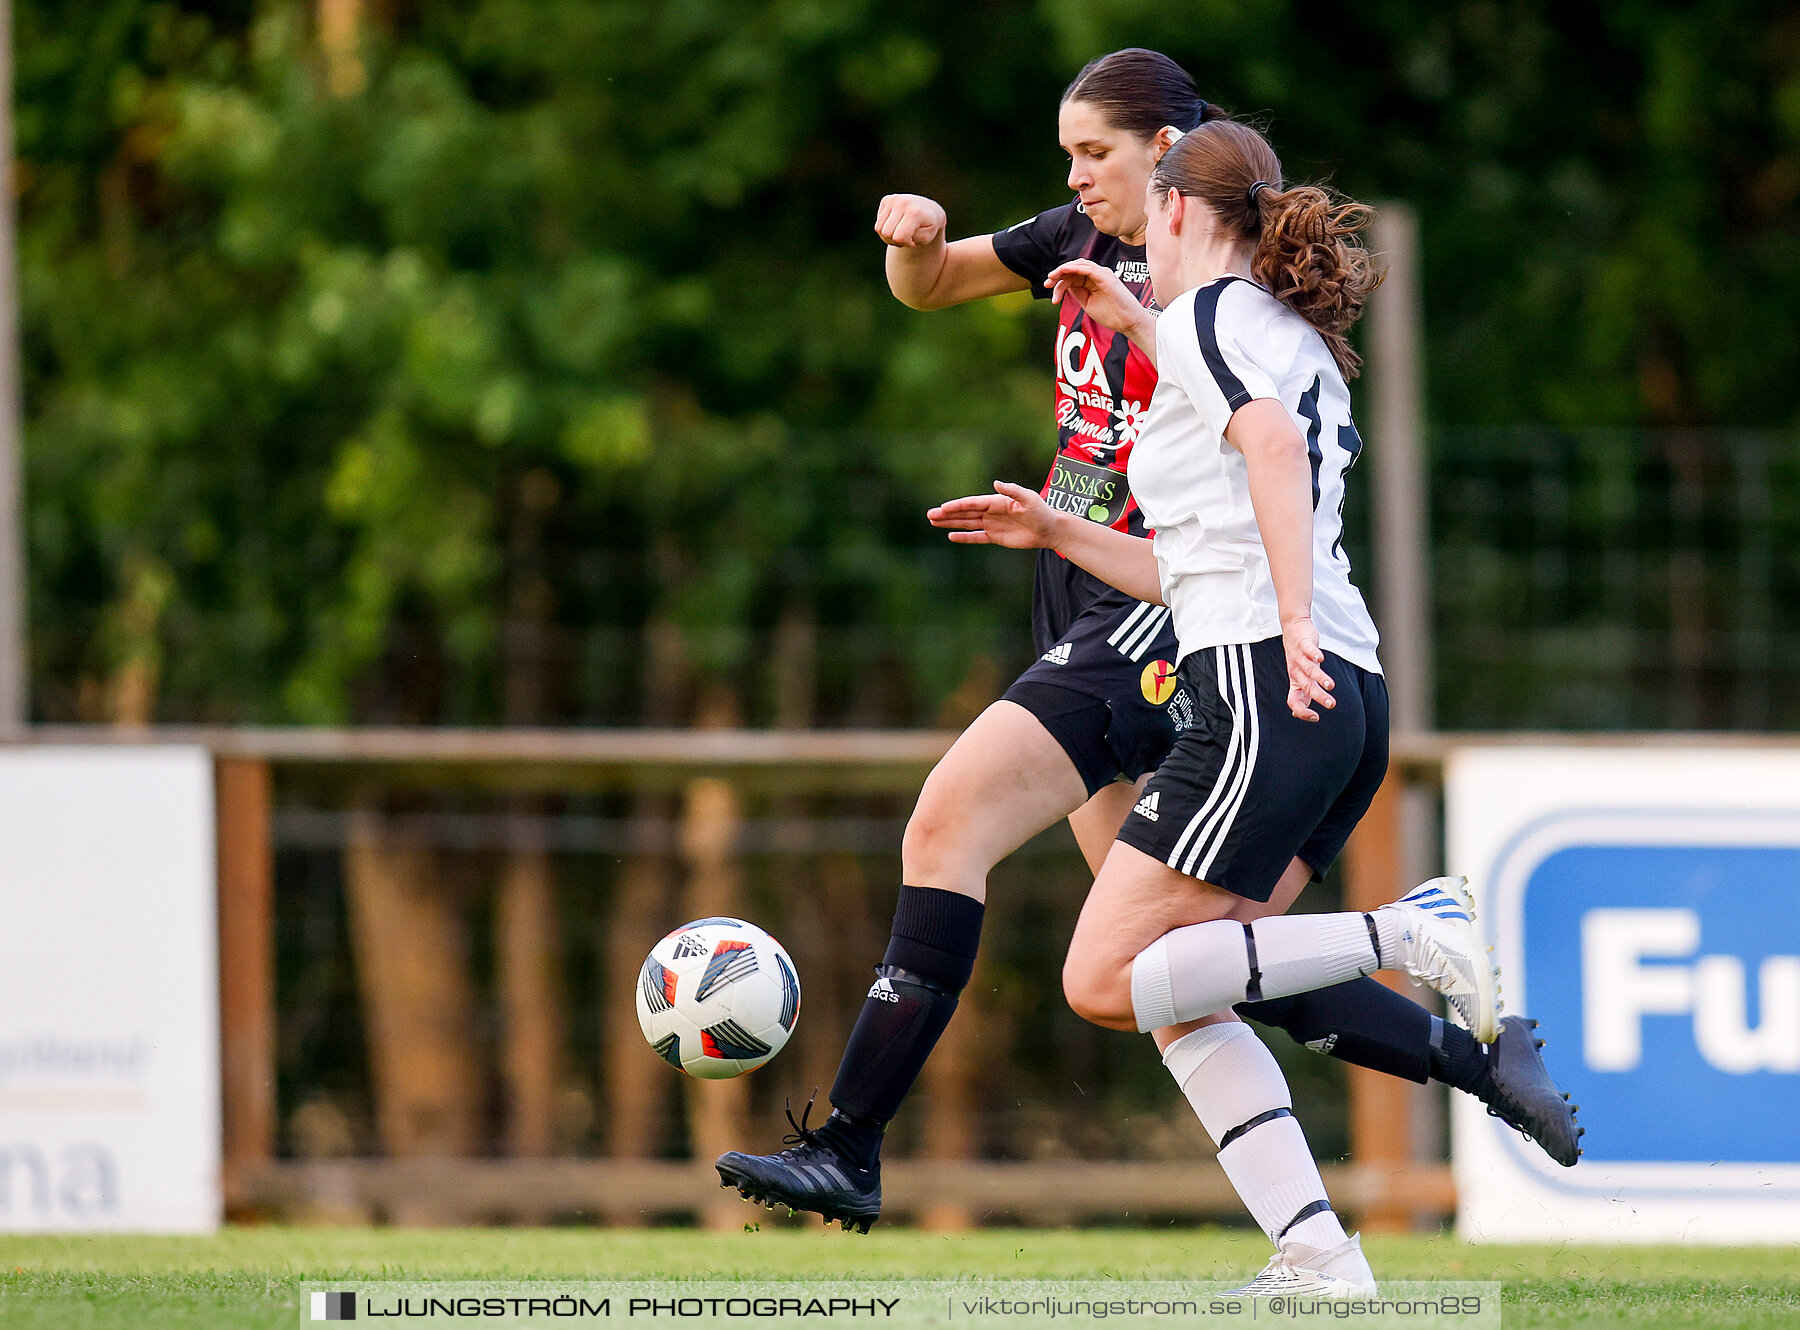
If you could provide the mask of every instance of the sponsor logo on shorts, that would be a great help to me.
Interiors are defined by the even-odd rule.
[[[1160,816],[1158,810],[1160,791],[1152,791],[1144,796],[1134,807],[1133,812],[1153,822],[1158,821]]]
[[[1178,733],[1184,732],[1194,724],[1195,710],[1192,698],[1187,690],[1179,689],[1169,703],[1166,709]]]
[[[1332,1032],[1321,1038],[1306,1042],[1306,1046],[1316,1052],[1323,1054],[1330,1054],[1339,1038],[1337,1032]]]
[[[1072,643],[1065,642],[1057,645],[1043,655],[1041,660],[1060,666],[1068,663],[1071,657]]]
[[[1152,705],[1160,706],[1168,702],[1178,686],[1176,668],[1172,663],[1160,659],[1153,661],[1144,668],[1140,677],[1140,685],[1144,699]]]

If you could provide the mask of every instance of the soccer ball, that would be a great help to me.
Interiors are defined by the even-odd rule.
[[[677,1069],[700,1079],[732,1078],[763,1065],[785,1045],[797,1019],[801,994],[793,963],[782,945],[759,927],[736,918],[712,917],[685,924],[666,935],[652,950],[640,973],[635,1002],[641,1028],[652,1049]]]

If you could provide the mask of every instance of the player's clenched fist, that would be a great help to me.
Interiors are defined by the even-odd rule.
[[[936,201],[922,196],[907,194],[886,195],[880,203],[874,229],[886,245],[907,248],[928,245],[942,237],[947,221],[945,210]]]

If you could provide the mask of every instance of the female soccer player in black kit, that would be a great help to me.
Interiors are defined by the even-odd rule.
[[[968,728],[929,776],[905,832],[903,879],[889,943],[829,1094],[834,1112],[816,1129],[799,1122],[791,1148],[766,1157],[728,1151],[717,1163],[722,1182],[757,1200],[816,1212],[866,1232],[880,1213],[879,1150],[882,1136],[954,1011],[976,956],[989,869],[1033,836],[1067,816],[1089,866],[1098,871],[1144,780],[1193,718],[1193,699],[1175,678],[1176,642],[1168,610],[1120,593],[1054,552],[1038,556],[1032,627],[1039,659]],[[1041,493],[1052,508],[1129,535],[1146,534],[1126,469],[1155,388],[1154,303],[1143,249],[1147,183],[1158,160],[1185,131],[1226,116],[1199,96],[1189,75],[1164,55],[1130,48],[1090,62],[1064,93],[1057,122],[1075,200],[997,234],[946,242],[946,213],[931,199],[899,194],[882,199],[875,228],[886,244],[889,287],[906,305],[927,310],[1021,290],[1048,298],[1050,273],[1073,259],[1097,264],[1142,314],[1128,337],[1086,316],[1075,299],[1062,299],[1055,348],[1057,453]],[[1474,1094],[1563,1162],[1574,1162],[1574,1129],[1523,1021],[1505,1030],[1492,1051],[1371,978],[1238,1008],[1346,1061],[1422,1082],[1433,1076]]]

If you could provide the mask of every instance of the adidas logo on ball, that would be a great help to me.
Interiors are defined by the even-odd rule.
[[[801,999],[800,984],[790,956],[776,939],[754,924],[731,917],[713,916],[682,925],[659,941],[639,971],[635,1009],[650,1049],[676,1069],[700,1079],[726,1079],[750,1071],[768,1061],[786,1044],[797,1020]]]

